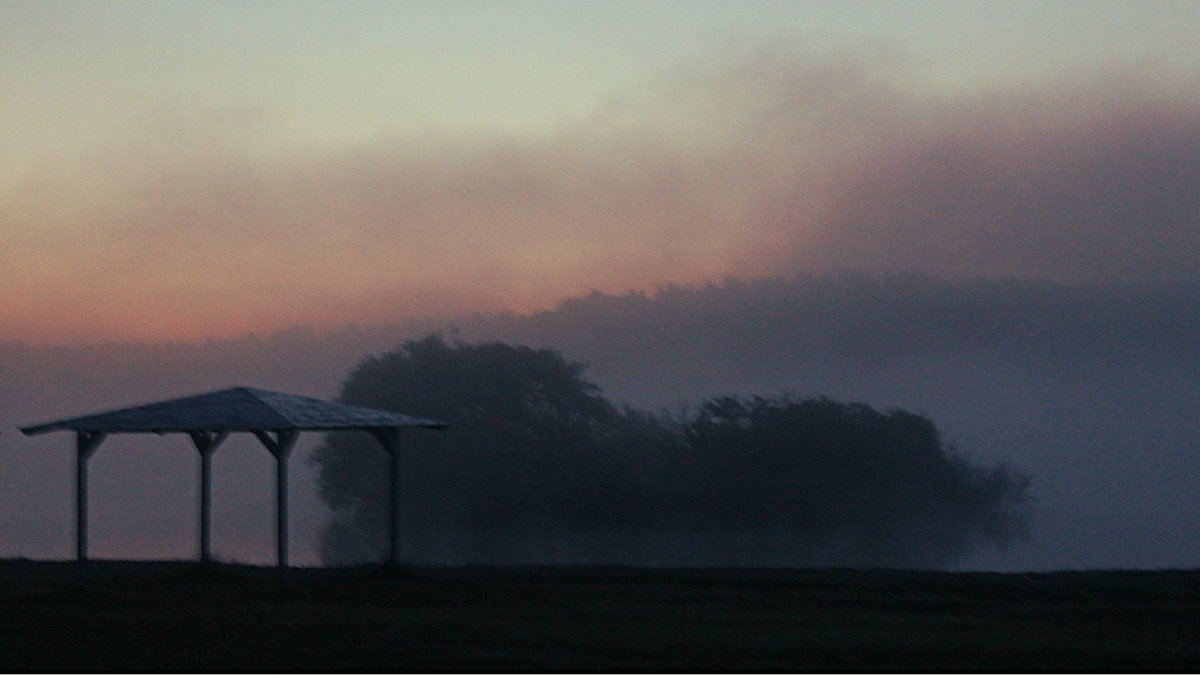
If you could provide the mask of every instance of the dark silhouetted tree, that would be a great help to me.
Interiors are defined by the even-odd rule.
[[[982,542],[1001,542],[1024,536],[1028,479],[1001,467],[986,469],[973,466],[944,445],[932,420],[903,410],[882,413],[862,404],[848,404],[825,399],[801,400],[784,394],[774,398],[723,397],[706,402],[686,425],[686,442],[693,456],[691,490],[683,500],[694,505],[689,517],[693,525],[714,524],[722,531],[736,533],[741,545],[757,549],[766,559],[815,564],[862,566],[943,566]]]
[[[865,405],[789,397],[715,398],[679,418],[620,408],[606,400],[584,374],[585,367],[551,351],[500,344],[452,344],[432,335],[360,364],[343,387],[340,401],[445,420],[452,426],[448,433],[406,431],[403,522],[406,558],[420,562],[462,564],[581,563],[684,565],[734,565],[943,566],[982,543],[1003,543],[1024,534],[1028,480],[1004,467],[975,467],[945,446],[931,419],[901,410],[881,413]],[[317,449],[321,494],[336,515],[322,538],[321,559],[330,565],[381,559],[386,549],[386,457],[369,437],[335,433]]]
[[[578,555],[580,531],[601,531],[613,522],[627,522],[633,511],[631,466],[621,461],[623,414],[583,377],[584,365],[565,360],[558,352],[500,344],[449,344],[439,335],[405,343],[400,350],[361,363],[345,384],[339,401],[440,419],[451,425],[445,434],[406,431],[404,494],[405,547],[419,558],[436,561],[502,562],[529,559],[569,560]],[[326,563],[336,563],[375,558],[385,543],[383,509],[386,492],[385,454],[371,451],[368,436],[331,435],[313,456],[320,469],[320,494],[337,516],[322,538],[321,556]]]

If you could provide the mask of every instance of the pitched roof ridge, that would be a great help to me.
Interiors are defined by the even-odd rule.
[[[183,431],[202,428],[240,430],[294,428],[312,430],[363,429],[396,426],[418,426],[444,429],[447,425],[440,421],[305,396],[244,386],[238,386],[225,389],[55,421],[21,428],[28,435],[57,430],[101,430],[117,432],[154,432]]]

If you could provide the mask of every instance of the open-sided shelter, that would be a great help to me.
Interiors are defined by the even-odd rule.
[[[76,435],[76,554],[81,563],[87,559],[87,460],[110,433],[188,434],[201,457],[200,552],[202,562],[210,561],[211,455],[231,432],[253,433],[276,459],[277,521],[277,566],[282,570],[287,567],[287,459],[301,431],[325,431],[362,430],[372,434],[391,457],[391,522],[390,561],[399,564],[399,510],[400,430],[406,427],[446,429],[446,423],[397,413],[336,403],[307,397],[245,387],[235,388],[24,427],[20,431],[29,436],[55,431],[73,431]]]

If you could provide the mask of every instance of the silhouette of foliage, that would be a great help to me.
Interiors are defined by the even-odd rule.
[[[801,400],[785,395],[774,398],[721,397],[705,403],[686,426],[686,443],[696,459],[694,485],[699,488],[685,500],[694,506],[690,516],[700,523],[715,523],[730,531],[772,531],[804,547],[791,553],[812,563],[866,566],[942,564],[959,556],[981,540],[1005,541],[1024,532],[1024,521],[1014,510],[1026,497],[1027,479],[1001,468],[984,470],[947,451],[932,420],[903,410],[882,413],[860,403],[845,404],[826,399]]]
[[[879,412],[865,405],[789,396],[712,399],[680,417],[622,408],[605,399],[597,386],[584,377],[585,365],[566,360],[555,351],[503,344],[451,344],[433,334],[360,364],[343,387],[340,401],[445,420],[452,426],[448,434],[406,430],[403,519],[405,556],[418,562],[459,564],[582,563],[678,565],[729,565],[944,566],[981,543],[1002,544],[1024,534],[1028,479],[1004,467],[976,467],[945,446],[932,420],[906,411]],[[330,435],[312,458],[320,470],[320,494],[336,515],[322,537],[321,556],[328,565],[380,559],[386,549],[387,457],[367,435]]]

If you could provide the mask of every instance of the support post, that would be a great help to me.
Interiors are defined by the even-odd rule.
[[[101,431],[93,432],[77,431],[76,436],[76,553],[78,570],[81,580],[84,575],[85,565],[88,557],[87,550],[87,461],[106,437],[108,433]]]
[[[401,468],[400,445],[400,427],[386,427],[371,430],[373,434],[390,456],[390,480],[389,493],[390,515],[390,536],[389,561],[392,566],[398,567],[400,563],[401,520],[400,489]]]
[[[77,431],[76,448],[76,546],[77,560],[82,562],[87,560],[87,461],[107,435],[107,432],[95,432]]]
[[[253,432],[276,459],[276,480],[277,502],[276,506],[277,526],[277,564],[281,586],[286,584],[286,570],[288,566],[287,482],[287,459],[299,435],[299,430],[291,429],[271,432],[259,430]]]
[[[223,431],[216,433],[205,431],[190,431],[188,433],[200,455],[201,465],[199,531],[200,560],[203,565],[211,564],[211,458],[216,449],[229,436],[229,431]]]

